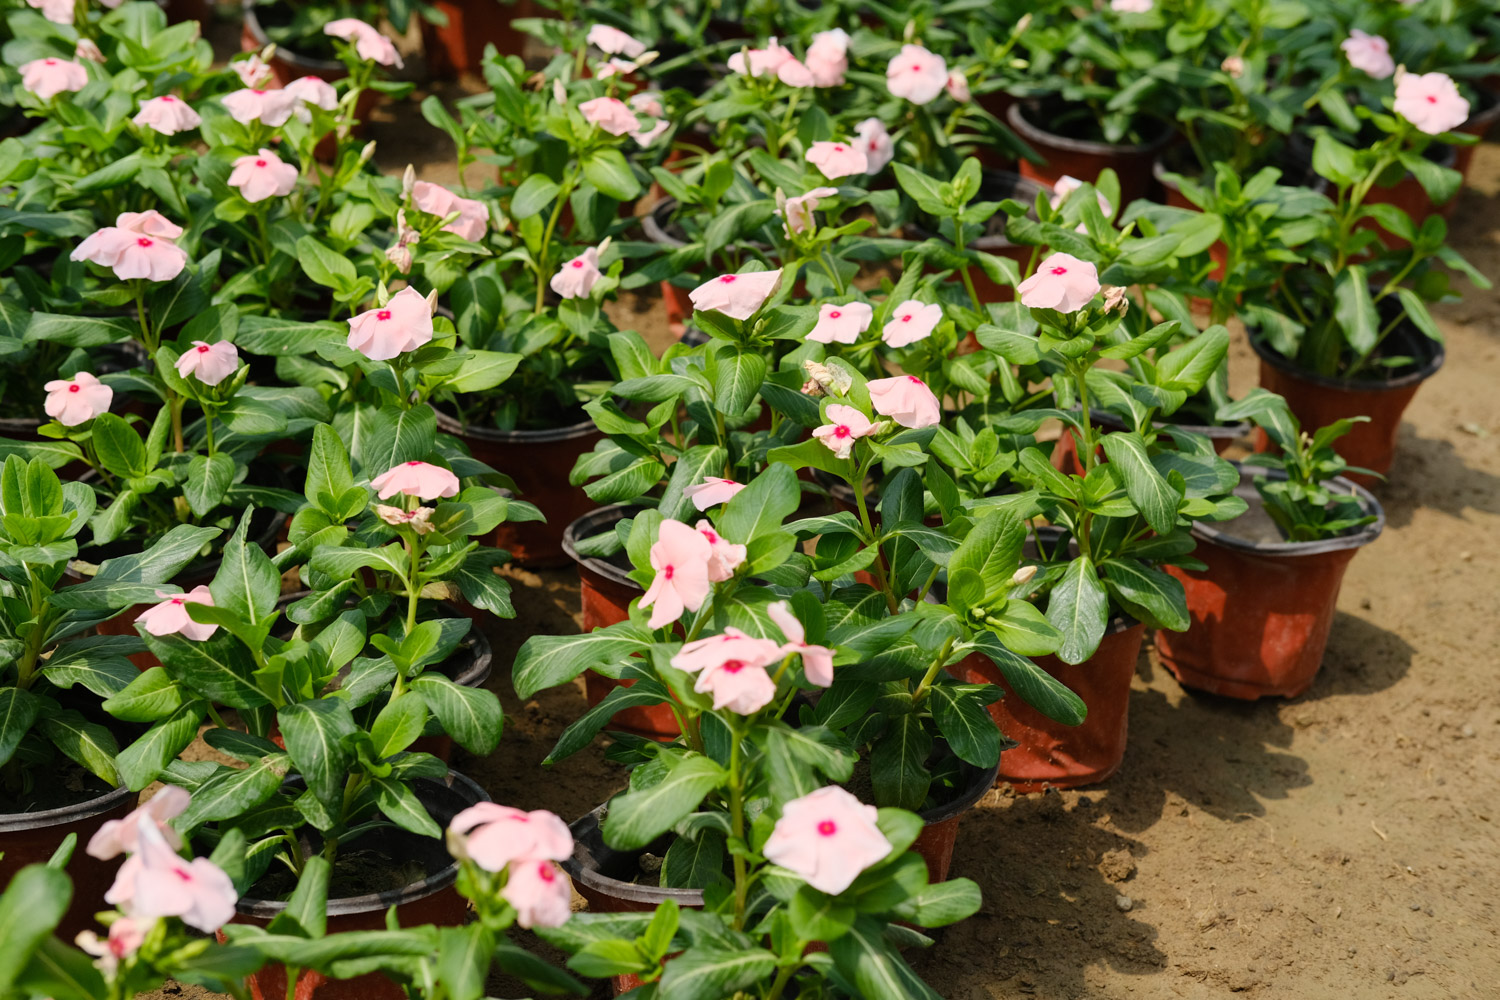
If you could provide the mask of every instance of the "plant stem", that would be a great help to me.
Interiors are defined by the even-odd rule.
[[[857,508],[862,527],[870,543],[878,549],[872,566],[879,588],[886,597],[889,611],[894,614],[897,610],[898,603],[886,579],[883,558],[868,510],[863,488],[868,469],[868,463],[859,463],[857,479],[849,481],[856,500]]]
[[[731,827],[731,836],[743,848],[745,843],[744,832],[743,794],[740,785],[740,773],[743,736],[737,726],[731,723],[730,728],[732,740],[730,752],[729,772]],[[743,931],[748,891],[747,870],[742,850],[733,853],[733,865],[735,889],[735,905],[733,926],[736,931]]]
[[[912,695],[913,704],[920,704],[943,668],[954,644],[954,639],[950,636],[945,642],[934,661],[920,682],[917,688]]]

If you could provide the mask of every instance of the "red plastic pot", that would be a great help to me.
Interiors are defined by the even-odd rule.
[[[1402,415],[1423,382],[1437,372],[1446,357],[1442,346],[1405,322],[1386,339],[1386,354],[1414,358],[1415,364],[1384,381],[1355,380],[1312,374],[1275,351],[1259,335],[1250,336],[1251,345],[1260,359],[1260,386],[1284,397],[1303,428],[1311,432],[1344,417],[1368,416],[1370,421],[1358,423],[1335,446],[1348,463],[1383,475],[1392,467]],[[1270,451],[1275,447],[1259,428],[1254,435],[1256,452]],[[1348,478],[1367,487],[1375,481],[1368,475],[1349,473]]]
[[[1156,643],[1162,662],[1184,686],[1249,701],[1267,696],[1295,697],[1311,686],[1321,663],[1345,570],[1358,549],[1376,540],[1384,526],[1384,514],[1377,500],[1363,488],[1345,479],[1332,480],[1332,488],[1354,494],[1377,520],[1350,535],[1309,542],[1260,541],[1234,534],[1236,527],[1255,517],[1262,503],[1247,469],[1236,492],[1252,506],[1250,512],[1233,521],[1220,524],[1195,523],[1193,533],[1200,543],[1192,555],[1208,565],[1203,572],[1164,567],[1184,585],[1192,625],[1184,632],[1157,631]]]
[[[1089,660],[1073,666],[1052,656],[1034,657],[1034,661],[1061,683],[1079,695],[1087,706],[1087,719],[1077,728],[1054,722],[1017,697],[989,658],[974,653],[949,670],[967,681],[995,683],[1005,690],[1004,698],[988,707],[1002,733],[1019,745],[1002,753],[997,778],[1021,793],[1098,784],[1119,770],[1126,746],[1130,686],[1146,626],[1122,617],[1113,619],[1095,654]]]
[[[435,0],[434,7],[447,17],[447,25],[441,26],[424,21],[422,25],[423,40],[431,71],[436,75],[451,78],[464,74],[481,74],[486,45],[493,44],[501,56],[523,56],[529,35],[513,27],[514,19],[547,16],[551,13],[530,0]]]
[[[60,939],[69,942],[82,930],[99,930],[93,914],[109,908],[102,898],[112,885],[123,858],[103,862],[84,853],[88,842],[105,822],[122,818],[137,805],[138,795],[127,788],[117,788],[73,805],[26,813],[0,814],[0,887],[6,886],[20,869],[28,865],[46,863],[69,833],[77,834],[77,844],[66,869],[73,883],[73,899],[56,932]]]
[[[1238,440],[1250,434],[1252,425],[1243,422],[1226,425],[1199,425],[1156,422],[1153,426],[1160,430],[1175,427],[1209,438],[1217,454],[1222,455]],[[1065,427],[1052,452],[1052,465],[1063,473],[1082,475],[1083,471],[1079,458],[1079,444],[1074,428]],[[1091,423],[1097,431],[1106,434],[1127,429],[1125,423],[1110,411],[1091,410]],[[1097,452],[1099,460],[1105,460],[1101,444]]]
[[[1152,168],[1156,156],[1172,137],[1171,129],[1163,123],[1158,136],[1143,144],[1115,144],[1070,138],[1050,132],[1039,123],[1055,117],[1051,112],[1066,107],[1062,102],[1046,103],[1032,101],[1016,103],[1008,109],[1007,120],[1014,131],[1045,159],[1043,165],[1022,159],[1019,169],[1022,176],[1053,188],[1064,175],[1092,183],[1106,167],[1114,169],[1120,181],[1121,205],[1112,206],[1118,211],[1149,193],[1153,179]]]
[[[474,458],[511,477],[522,499],[537,506],[548,520],[500,524],[490,544],[510,552],[515,561],[529,568],[559,568],[570,562],[561,545],[565,526],[597,506],[581,488],[569,484],[569,476],[578,458],[591,450],[604,437],[590,420],[552,429],[507,431],[476,425],[464,425],[440,410],[436,413],[439,430],[457,437],[467,445]]]
[[[1395,206],[1407,214],[1416,226],[1420,227],[1426,218],[1436,213],[1450,216],[1457,207],[1457,194],[1441,205],[1435,205],[1413,173],[1407,172],[1397,183],[1389,187],[1373,186],[1364,199],[1364,204],[1387,204]],[[1457,168],[1457,148],[1439,143],[1428,147],[1426,156],[1441,167]],[[1403,249],[1409,246],[1409,242],[1388,232],[1372,219],[1365,219],[1355,226],[1360,229],[1370,229],[1378,234],[1382,243],[1391,249]]]
[[[923,829],[909,849],[919,854],[927,865],[930,883],[946,881],[949,873],[961,817],[970,810],[995,786],[999,765],[988,769],[965,763],[961,767],[966,780],[959,794],[949,803],[918,812],[925,824]]]

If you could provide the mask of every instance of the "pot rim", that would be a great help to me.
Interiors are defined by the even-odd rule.
[[[435,412],[438,428],[446,433],[492,442],[512,444],[547,444],[577,439],[597,430],[593,421],[590,417],[575,424],[539,430],[505,430],[461,423],[458,419],[446,413],[435,405],[429,404]]]
[[[569,825],[574,838],[574,853],[560,864],[573,881],[597,892],[640,904],[655,905],[669,899],[685,907],[702,907],[704,903],[703,891],[698,889],[665,888],[624,882],[604,875],[587,844],[591,836],[597,832],[602,842],[601,818],[607,807],[607,803],[598,806]]]
[[[963,770],[969,779],[962,793],[949,802],[917,812],[927,826],[937,825],[960,816],[974,807],[995,785],[1000,765],[998,758],[996,763],[987,769],[963,761]]]
[[[275,56],[294,69],[301,71],[305,75],[315,75],[330,80],[336,79],[347,75],[347,70],[341,62],[319,59],[302,55],[294,50],[277,44]],[[255,12],[256,0],[242,0],[242,14],[244,26],[256,41],[258,49],[263,49],[270,41],[268,36],[260,24]],[[338,77],[326,76],[331,73],[337,73]]]
[[[577,542],[583,538],[601,532],[584,530],[585,522],[602,527],[615,524],[626,517],[647,509],[637,505],[619,503],[597,508],[577,518],[564,529],[561,545],[565,554],[582,568],[586,566],[591,571],[614,583],[644,592],[644,588],[631,579],[626,571],[602,559],[581,554],[577,549]]]
[[[131,796],[139,794],[122,785],[81,802],[45,810],[21,813],[0,813],[0,834],[20,832],[47,828],[85,820],[104,814],[114,809]]]
[[[327,902],[327,916],[333,917],[383,911],[395,906],[407,904],[445,889],[456,881],[459,863],[454,859],[447,865],[421,880],[400,889],[349,897],[330,898]],[[422,779],[457,790],[461,797],[468,799],[471,806],[492,800],[482,787],[462,773],[450,769],[445,779]],[[236,902],[236,913],[268,921],[284,911],[287,904],[281,901],[265,900],[244,896]]]
[[[662,198],[646,213],[640,217],[641,226],[647,237],[653,243],[673,249],[685,247],[687,243],[669,234],[662,222],[658,221],[657,214],[662,213],[664,218],[669,218],[672,211],[677,206],[677,199],[668,196]]]
[[[1167,123],[1161,122],[1161,134],[1158,139],[1142,144],[1115,144],[1091,140],[1080,140],[1052,133],[1028,120],[1024,112],[1026,108],[1038,108],[1042,102],[1036,98],[1016,102],[1006,111],[1007,123],[1029,143],[1040,141],[1050,146],[1067,152],[1097,156],[1108,155],[1129,155],[1154,153],[1163,148],[1171,141],[1173,130]]]
[[[1264,556],[1293,558],[1361,548],[1375,541],[1383,531],[1386,521],[1385,513],[1378,499],[1366,488],[1340,475],[1327,481],[1358,500],[1366,511],[1375,515],[1376,520],[1352,534],[1303,542],[1286,541],[1277,543],[1255,542],[1236,536],[1206,522],[1195,522],[1190,532],[1199,540],[1225,548]],[[1254,491],[1253,476],[1263,474],[1268,478],[1285,480],[1287,476],[1282,470],[1247,467],[1238,462],[1231,462],[1240,474],[1242,488],[1249,483],[1255,499],[1259,500],[1258,491]],[[1234,524],[1232,520],[1221,524]]]
[[[1261,361],[1283,373],[1320,387],[1352,392],[1379,392],[1400,390],[1419,384],[1434,375],[1445,362],[1446,352],[1443,344],[1425,336],[1406,320],[1395,329],[1394,335],[1404,335],[1407,343],[1414,345],[1419,349],[1409,352],[1419,360],[1418,370],[1381,382],[1342,378],[1338,376],[1327,376],[1309,371],[1276,351],[1266,341],[1265,335],[1256,329],[1247,330],[1250,345]],[[1420,360],[1424,354],[1428,357],[1424,364]]]

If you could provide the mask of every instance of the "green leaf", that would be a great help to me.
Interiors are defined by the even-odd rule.
[[[1153,529],[1160,534],[1169,533],[1175,525],[1181,496],[1155,468],[1150,461],[1146,444],[1139,434],[1133,431],[1105,434],[1102,443],[1111,465],[1119,472],[1131,501]]]
[[[412,681],[412,690],[421,695],[431,713],[439,720],[445,732],[469,752],[481,756],[493,753],[503,732],[503,711],[498,697],[489,690],[461,686],[441,675],[427,673]]]
[[[760,535],[778,531],[783,521],[797,510],[801,496],[795,472],[791,467],[783,464],[772,464],[726,504],[718,523],[719,531],[726,539],[739,544],[748,544]]]
[[[29,732],[35,721],[40,707],[36,698],[27,691],[13,687],[0,688],[0,765],[7,763],[14,754],[23,737]]]
[[[715,393],[714,402],[715,408],[721,413],[732,416],[740,416],[746,411],[758,394],[767,374],[767,362],[759,353],[742,353],[726,352],[727,356],[721,356],[718,361],[714,386]]]
[[[777,958],[769,952],[759,948],[721,950],[710,947],[694,947],[667,963],[656,994],[659,1000],[701,1000],[708,997],[726,997],[735,995],[737,991],[774,979]]]
[[[315,503],[322,493],[334,499],[341,497],[354,486],[346,444],[330,424],[319,424],[314,427],[305,480],[305,490],[307,497]],[[343,511],[324,511],[331,515],[340,515]]]
[[[549,765],[565,759],[588,745],[610,722],[615,714],[627,708],[666,703],[670,697],[666,689],[654,681],[642,679],[629,686],[613,687],[600,702],[589,709],[565,729],[542,764]]]
[[[907,713],[891,719],[884,735],[874,743],[870,755],[871,773],[877,805],[916,810],[921,808],[927,796],[932,776],[925,764],[933,746],[932,739],[915,713]]]
[[[978,767],[990,768],[998,761],[1001,748],[1001,733],[985,706],[1000,694],[998,690],[981,686],[940,683],[932,686],[929,690],[934,721],[956,756]]]
[[[322,938],[326,933],[328,888],[332,869],[330,864],[322,855],[315,854],[306,858],[301,876],[284,909],[273,918],[267,929],[271,934],[295,934],[312,939]]]
[[[391,821],[404,830],[424,836],[438,838],[442,836],[442,830],[429,814],[412,788],[403,782],[397,780],[377,777],[374,781],[377,806]]]
[[[276,753],[255,759],[244,768],[223,768],[216,776],[193,791],[189,807],[172,823],[181,833],[190,834],[205,822],[236,819],[270,799],[278,791],[292,763],[286,754]]]
[[[112,786],[118,786],[120,779],[115,762],[120,750],[114,736],[105,726],[88,722],[81,713],[71,709],[41,717],[36,727],[65,755]]]
[[[663,887],[704,889],[724,877],[725,841],[723,834],[714,830],[706,829],[698,832],[697,837],[679,836],[670,845],[663,860],[660,875],[660,883]]]
[[[513,667],[513,683],[518,696],[524,700],[532,698],[538,691],[570,682],[586,669],[619,661],[648,647],[652,640],[651,634],[643,625],[626,621],[585,634],[569,636],[533,636],[524,643],[516,657]]]
[[[195,738],[208,703],[200,699],[188,702],[171,715],[156,724],[134,743],[122,751],[116,759],[116,766],[122,780],[133,791],[140,791],[157,779],[162,772]]]
[[[1334,290],[1335,318],[1343,332],[1348,343],[1358,356],[1363,357],[1373,350],[1377,342],[1381,324],[1369,287],[1368,279],[1363,265],[1349,265],[1337,278]]]
[[[0,898],[0,940],[5,944],[0,950],[0,995],[11,996],[11,989],[36,950],[51,934],[66,913],[73,894],[72,884],[65,872],[42,865],[30,865],[18,871]]]
[[[137,478],[147,475],[145,446],[137,432],[122,418],[112,413],[105,413],[95,418],[92,427],[92,441],[101,464],[110,472],[122,478]]]
[[[633,777],[632,788],[612,800],[602,828],[606,842],[617,849],[626,850],[644,847],[697,808],[707,794],[722,785],[728,775],[713,759],[699,755],[663,757],[638,769]],[[647,787],[635,788],[635,781],[645,769],[655,767],[661,771],[659,780]]]
[[[298,771],[306,781],[309,791],[337,815],[345,781],[353,760],[344,740],[359,730],[345,702],[334,699],[324,699],[285,706],[278,711],[277,718],[287,750]]]
[[[861,916],[850,931],[829,944],[829,950],[840,973],[854,985],[865,1000],[942,1000],[910,967],[895,949],[882,937],[882,924],[870,916]]]
[[[489,971],[494,935],[485,925],[476,923],[461,927],[438,927],[438,944],[437,977],[446,989],[446,996],[452,1000],[479,1000],[485,993],[485,981]]]
[[[358,450],[362,476],[373,478],[404,462],[411,461],[424,461],[430,458],[436,439],[436,413],[429,407],[421,406],[408,409],[393,404],[377,411],[368,436]]]
[[[951,925],[971,916],[979,910],[982,904],[980,887],[973,881],[965,877],[931,885],[899,905],[893,911],[896,916],[919,926],[929,928]]]
[[[1136,609],[1143,609],[1154,621],[1149,624],[1175,631],[1185,631],[1191,624],[1183,585],[1178,579],[1162,571],[1132,559],[1105,559],[1100,564],[1106,586],[1124,602]]]
[[[560,186],[545,174],[531,173],[512,195],[511,206],[511,217],[517,219],[524,219],[537,215],[550,203],[560,190]]]
[[[585,179],[603,194],[617,201],[625,202],[636,198],[641,192],[640,184],[621,152],[613,148],[603,148],[584,158],[582,165]]]
[[[174,678],[195,695],[238,709],[253,709],[269,703],[251,677],[257,666],[248,649],[225,629],[221,628],[206,640],[193,640],[179,633],[157,636],[147,633],[142,634],[147,645]]]
[[[1229,346],[1229,333],[1223,325],[1214,325],[1184,344],[1156,358],[1156,384],[1164,388],[1183,391],[1190,394],[1199,392],[1222,364]]]
[[[338,293],[351,289],[358,277],[354,264],[346,257],[337,253],[311,235],[296,240],[297,258],[303,270],[311,280]]]
[[[1068,565],[1063,577],[1054,587],[1049,598],[1046,619],[1063,634],[1064,640],[1056,655],[1066,663],[1075,664],[1083,662],[1094,654],[1108,624],[1108,597],[1091,560],[1086,556],[1079,556]]]
[[[370,735],[374,745],[374,759],[382,760],[407,749],[421,735],[427,723],[428,713],[427,705],[422,696],[413,692],[408,692],[387,703],[377,716],[370,730]]]

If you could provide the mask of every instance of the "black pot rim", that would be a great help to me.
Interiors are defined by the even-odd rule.
[[[661,199],[645,214],[640,217],[641,226],[647,237],[652,243],[673,249],[679,249],[687,245],[684,241],[668,233],[665,224],[657,218],[659,212],[664,220],[669,219],[677,204],[677,200],[669,196]]]
[[[565,554],[576,563],[619,585],[639,590],[644,594],[644,588],[631,579],[626,571],[602,559],[581,554],[576,547],[579,540],[600,533],[606,527],[647,508],[626,504],[612,504],[592,510],[571,522],[564,530],[561,544]]]
[[[1366,511],[1375,515],[1375,521],[1362,527],[1352,534],[1303,542],[1288,541],[1277,543],[1255,542],[1235,536],[1209,522],[1194,522],[1191,531],[1195,538],[1220,547],[1262,556],[1288,558],[1311,556],[1364,547],[1377,539],[1385,528],[1386,518],[1383,507],[1375,496],[1363,486],[1341,476],[1327,481],[1330,486],[1355,497]],[[1238,462],[1231,462],[1241,475],[1241,491],[1248,483],[1255,502],[1259,497],[1253,486],[1253,477],[1260,474],[1272,479],[1285,479],[1287,474],[1277,469],[1247,467]],[[1235,522],[1218,522],[1227,525]]]
[[[327,916],[334,917],[384,911],[393,906],[403,905],[434,894],[452,885],[456,880],[459,862],[453,861],[443,868],[419,881],[400,889],[349,897],[331,898],[327,901]],[[472,805],[492,801],[484,789],[465,775],[451,769],[445,779],[424,779],[453,788]],[[236,912],[241,915],[264,920],[273,919],[285,909],[286,902],[242,897],[236,902]]]
[[[577,439],[595,431],[596,427],[591,418],[567,426],[537,430],[512,430],[508,431],[476,425],[465,424],[433,405],[439,429],[450,434],[492,442],[512,444],[546,444]]]
[[[987,769],[967,762],[962,762],[962,769],[968,780],[959,795],[949,802],[918,812],[925,824],[930,826],[945,822],[959,816],[973,808],[995,785],[1000,765],[998,761]]]
[[[1399,390],[1419,384],[1432,376],[1443,366],[1446,354],[1444,346],[1417,330],[1408,322],[1404,322],[1394,330],[1393,336],[1405,336],[1405,341],[1418,349],[1408,352],[1419,360],[1425,354],[1428,361],[1419,364],[1418,370],[1384,381],[1352,379],[1323,375],[1309,371],[1276,351],[1266,341],[1265,335],[1254,329],[1248,330],[1250,346],[1261,360],[1281,372],[1317,386],[1347,391],[1374,392]]]
[[[346,67],[340,62],[309,57],[277,44],[276,56],[305,75],[315,75],[331,81],[347,75]],[[256,0],[242,0],[242,14],[245,26],[255,40],[260,50],[271,42],[261,25],[255,12]]]
[[[594,891],[634,903],[654,906],[669,899],[685,907],[700,908],[704,902],[702,889],[665,888],[624,882],[604,875],[587,844],[596,833],[602,842],[601,819],[607,807],[605,802],[569,825],[574,838],[574,853],[561,865],[574,882]]]
[[[1090,140],[1075,139],[1050,132],[1027,119],[1024,111],[1029,108],[1038,108],[1041,102],[1038,98],[1016,102],[1007,110],[1007,122],[1024,139],[1029,142],[1039,141],[1067,152],[1099,156],[1108,155],[1153,153],[1165,147],[1171,140],[1173,133],[1171,126],[1164,122],[1160,122],[1161,134],[1158,139],[1142,144],[1114,144]],[[1158,121],[1149,117],[1147,121]]]
[[[88,819],[108,812],[138,793],[122,786],[80,802],[45,810],[21,813],[0,813],[0,834],[15,833],[63,825]]]

